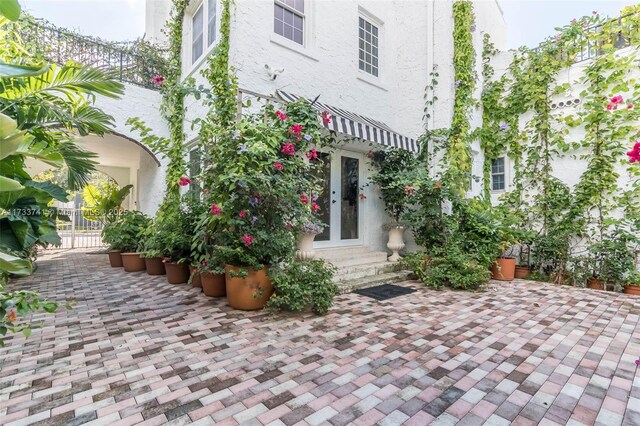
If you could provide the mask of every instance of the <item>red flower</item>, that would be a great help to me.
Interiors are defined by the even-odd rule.
[[[631,150],[626,153],[629,158],[630,163],[634,163],[636,162],[640,163],[640,142],[636,142],[634,146]]]
[[[617,104],[611,102],[606,106],[607,111],[617,110],[618,106]]]
[[[440,183],[435,183],[434,186],[435,189],[439,189],[442,188],[442,184]]]
[[[290,127],[290,133],[292,133],[296,135],[296,136],[300,136],[302,132],[303,128],[303,126],[299,124],[296,124]]]
[[[253,243],[254,237],[250,235],[244,234],[241,238],[244,243],[246,247],[248,247]]]
[[[240,210],[239,215],[241,218],[245,218],[247,215],[246,211],[241,211]]]
[[[332,117],[330,113],[326,110],[322,112],[322,119],[325,125],[326,124],[330,124],[332,120]]]
[[[305,194],[301,194],[300,197],[300,201],[305,204],[308,204],[309,202],[308,196]]]
[[[627,105],[627,109],[630,110],[634,108],[634,104],[631,103]]]
[[[278,109],[275,113],[276,116],[280,119],[284,121],[288,119],[289,117],[283,112],[279,110]]]
[[[217,215],[221,215],[222,211],[222,209],[218,206],[215,204],[213,204],[210,209],[210,214]]]
[[[179,185],[182,186],[186,186],[192,183],[191,179],[190,179],[187,177],[181,177],[179,181]]]
[[[292,143],[288,142],[282,147],[281,152],[287,155],[293,156],[295,153],[295,147]]]
[[[285,226],[286,229],[290,229],[294,226],[290,223],[286,223]]]
[[[206,258],[205,260],[204,258],[201,262],[202,267],[203,266],[206,266],[207,264]]]
[[[307,158],[311,160],[313,159],[317,159],[318,157],[318,156],[317,152],[315,148],[312,148],[306,155]]]
[[[611,98],[610,102],[614,104],[620,104],[624,102],[623,99],[624,98],[620,95],[617,95],[612,98]]]
[[[405,195],[410,196],[414,196],[415,187],[411,185],[406,185],[404,188]]]
[[[157,86],[162,85],[164,81],[164,77],[160,75],[154,75],[151,79],[151,83]]]
[[[275,161],[274,166],[277,170],[281,171],[285,168],[284,167],[280,162],[276,162]]]
[[[312,208],[314,212],[317,212],[319,210],[320,206],[316,203],[314,203],[316,202],[312,203]]]

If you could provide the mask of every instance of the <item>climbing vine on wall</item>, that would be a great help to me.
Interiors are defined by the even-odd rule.
[[[454,28],[453,32],[454,50],[453,64],[454,70],[454,89],[455,93],[452,122],[444,158],[445,164],[445,180],[454,192],[462,196],[469,187],[472,162],[470,144],[470,116],[475,105],[473,96],[476,85],[475,60],[475,52],[473,44],[473,28],[475,19],[471,1],[465,0],[458,0],[453,3],[453,14]]]

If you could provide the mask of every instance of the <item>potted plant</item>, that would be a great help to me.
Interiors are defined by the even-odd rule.
[[[108,256],[111,267],[121,267],[123,266],[120,247],[122,246],[121,235],[119,230],[120,224],[116,221],[105,222],[102,232],[102,241],[108,245]]]
[[[296,247],[295,224],[308,220],[310,211],[319,211],[316,199],[320,185],[319,174],[314,172],[320,167],[316,147],[323,145],[325,139],[316,112],[305,99],[287,104],[285,111],[276,111],[271,104],[258,116],[246,116],[232,128],[218,134],[213,154],[215,158],[205,175],[204,184],[207,190],[208,220],[204,225],[214,249],[215,261],[225,265],[225,283],[228,304],[235,309],[252,310],[263,308],[274,290],[268,274],[269,269],[294,256]]]
[[[150,219],[140,212],[129,210],[122,213],[118,219],[114,222],[116,229],[119,234],[118,241],[118,247],[121,251],[123,267],[126,272],[136,272],[145,270],[145,261],[140,257],[140,253],[138,250],[142,236],[149,224]]]
[[[387,150],[374,152],[371,158],[372,163],[378,170],[371,178],[371,182],[379,187],[386,211],[392,219],[391,223],[382,226],[389,234],[387,246],[392,253],[387,260],[395,262],[401,259],[399,252],[405,247],[404,238],[405,227],[400,223],[400,219],[406,210],[415,194],[416,188],[413,170],[417,158],[410,152],[400,149],[392,148]]]
[[[340,291],[332,279],[335,272],[335,268],[321,259],[307,259],[309,260],[295,261],[274,267],[270,272],[270,277],[275,289],[274,295],[269,299],[267,306],[274,311],[285,310],[298,312],[310,307],[316,315],[325,315],[333,303],[334,298]]]
[[[163,254],[161,250],[161,242],[156,224],[156,220],[153,220],[144,232],[142,236],[142,246],[141,257],[144,258],[147,274],[152,275],[165,275],[166,273],[165,266],[163,260]]]
[[[213,259],[213,256],[207,259],[203,259],[197,269],[200,275],[202,289],[204,294],[209,297],[222,297],[226,296],[226,271],[223,265]]]
[[[627,277],[624,288],[624,293],[633,295],[640,296],[640,271],[634,271]]]
[[[588,248],[591,255],[593,270],[593,275],[587,282],[587,287],[590,288],[604,290],[610,288],[617,291],[622,291],[625,284],[625,279],[634,269],[634,255],[630,245],[637,242],[635,235],[620,227],[616,226],[604,233],[599,242],[592,245]]]
[[[315,258],[315,251],[313,245],[315,237],[323,231],[324,225],[315,223],[311,221],[306,221],[299,226],[297,242],[296,258],[299,260],[305,260]]]
[[[163,257],[163,261],[166,271],[167,281],[171,284],[182,284],[188,282],[190,275],[189,263],[191,251],[191,242],[193,230],[193,224],[189,223],[186,211],[181,204],[178,198],[175,203],[169,204],[163,211],[158,213],[156,220],[157,232],[157,236]]]

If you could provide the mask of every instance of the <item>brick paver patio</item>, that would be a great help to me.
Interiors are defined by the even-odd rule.
[[[167,284],[164,278],[109,268],[105,255],[74,251],[50,253],[42,258],[36,275],[12,282],[12,287],[34,289],[61,301],[73,293],[78,303],[72,310],[45,317],[46,327],[35,330],[30,338],[14,337],[0,353],[0,424],[148,424],[183,423],[260,425],[327,424],[449,424],[565,424],[640,425],[640,374],[634,361],[640,356],[640,298],[596,291],[527,282],[492,283],[487,292],[475,293],[427,290],[416,283],[402,284],[418,288],[418,292],[381,303],[355,294],[342,295],[326,317],[284,315],[273,317],[264,312],[249,313],[230,310],[222,300],[204,297],[197,289]]]

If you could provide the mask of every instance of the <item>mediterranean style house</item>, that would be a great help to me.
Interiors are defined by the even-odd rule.
[[[376,252],[386,251],[387,236],[381,226],[388,221],[382,203],[373,187],[366,185],[372,171],[366,153],[377,147],[392,146],[418,152],[417,139],[427,128],[447,127],[451,119],[454,92],[453,69],[453,1],[397,1],[237,0],[232,8],[230,39],[230,62],[236,71],[242,98],[259,98],[285,102],[301,97],[314,100],[330,111],[334,119],[329,127],[342,142],[339,149],[324,157],[326,175],[322,219],[330,226],[315,239],[317,248],[362,247]],[[216,0],[191,0],[186,11],[183,25],[182,78],[195,78],[197,85],[207,83],[200,74],[218,39],[220,5]],[[473,37],[478,58],[475,63],[480,75],[483,36],[488,32],[499,50],[506,46],[506,26],[498,3],[494,0],[474,1],[476,21]],[[146,0],[146,37],[160,43],[166,42],[162,28],[170,13],[168,1]],[[206,111],[195,98],[185,101],[187,144],[193,146],[198,132],[188,124]],[[437,67],[438,76],[437,105],[427,123],[424,119],[425,89]],[[140,210],[152,213],[156,203],[141,195],[138,201]],[[194,147],[190,153],[189,163],[195,175],[199,166],[197,152]]]

